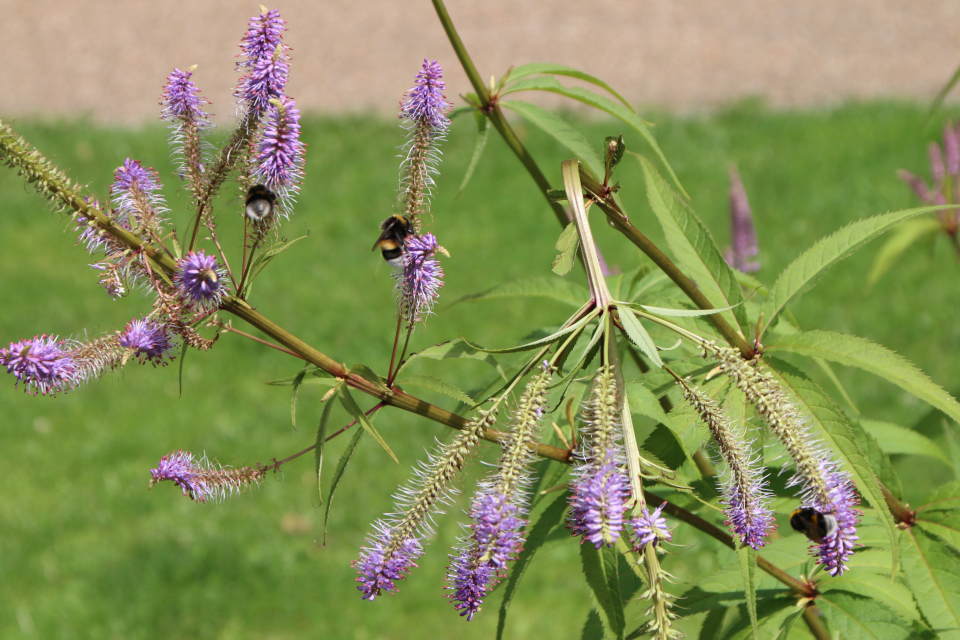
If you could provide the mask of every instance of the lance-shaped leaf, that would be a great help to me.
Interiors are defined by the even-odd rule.
[[[326,541],[327,525],[334,496],[345,471],[361,439],[366,432],[362,429],[355,429],[354,433],[340,457],[332,478],[323,520],[323,545]]]
[[[625,622],[622,597],[620,593],[616,551],[609,549],[595,549],[591,544],[581,544],[580,549],[581,565],[587,584],[593,596],[605,628],[609,636],[622,639],[624,634]]]
[[[735,274],[726,261],[709,231],[696,214],[681,201],[648,160],[638,155],[646,185],[648,199],[664,230],[667,241],[680,267],[715,307],[733,309],[722,313],[723,317],[743,334],[748,335],[744,329],[748,324],[745,311],[741,305],[743,300],[740,287]]]
[[[326,436],[327,427],[330,414],[334,405],[332,402],[326,402],[321,414],[315,444],[315,471],[317,480],[318,494],[321,505],[323,500],[321,477],[324,459]]]
[[[591,321],[598,314],[594,312],[583,317],[575,323],[560,330],[548,336],[535,341],[514,347],[510,347],[502,349],[486,349],[470,343],[465,339],[461,337],[462,341],[473,349],[487,353],[512,353],[530,350],[540,347],[553,342],[566,335],[581,328]]]
[[[575,224],[571,222],[564,229],[559,236],[555,247],[559,252],[552,265],[552,271],[560,276],[566,275],[572,268],[574,264],[579,246],[579,238]]]
[[[455,197],[458,198],[468,184],[481,158],[489,136],[489,121],[487,117],[479,111],[473,110],[478,129],[478,135],[475,147],[469,163]]]
[[[456,339],[428,347],[409,356],[400,367],[401,372],[413,361],[419,358],[424,358],[436,360],[457,359],[472,359],[484,362],[494,368],[503,379],[507,379],[506,374],[495,357],[481,350],[475,349],[461,339]]]
[[[342,405],[349,415],[359,422],[365,431],[369,433],[382,448],[399,464],[399,461],[386,442],[356,403],[346,385],[341,385],[338,389],[338,394]]]
[[[582,134],[565,121],[544,108],[522,101],[500,101],[502,106],[510,109],[551,136],[568,149],[589,168],[594,175],[602,175],[603,164],[596,152],[590,145]]]
[[[457,300],[450,305],[471,302],[509,298],[540,298],[553,300],[579,308],[590,296],[589,291],[582,285],[571,280],[550,276],[539,276],[519,280],[495,286],[481,293],[468,295]]]
[[[925,217],[907,221],[897,226],[892,232],[876,256],[867,280],[868,287],[872,287],[895,263],[897,259],[913,244],[940,231],[942,227],[938,219],[931,217]]]
[[[761,313],[766,321],[760,333],[761,337],[788,304],[815,285],[826,269],[855,251],[885,231],[903,221],[920,214],[931,212],[945,208],[941,206],[917,208],[879,215],[853,223],[818,241],[789,265],[780,275],[770,291],[761,308]]]
[[[649,358],[652,364],[658,368],[662,367],[663,363],[656,346],[649,334],[627,305],[620,305],[615,308],[617,308],[620,321],[628,338]]]
[[[884,421],[861,419],[860,423],[866,431],[874,437],[883,451],[888,454],[922,455],[937,459],[947,465],[952,464],[941,446],[926,436],[910,428]]]
[[[791,334],[777,338],[765,346],[765,352],[772,353],[781,350],[813,357],[818,357],[849,366],[857,367],[884,378],[944,412],[960,424],[960,404],[948,393],[933,382],[912,363],[889,349],[859,337],[828,331],[808,331]]]
[[[469,406],[475,406],[476,402],[467,394],[459,388],[452,384],[444,380],[428,375],[407,375],[397,382],[402,386],[410,385],[416,386],[440,393],[452,398]]]
[[[745,600],[754,639],[759,640],[756,591],[757,574],[756,551],[745,545],[736,550],[743,580],[743,584],[745,595]]]
[[[817,599],[817,604],[830,626],[839,637],[845,640],[910,640],[917,637],[908,622],[901,617],[897,612],[878,600],[851,592],[838,589],[823,593]]]
[[[567,66],[550,63],[531,63],[511,69],[504,87],[508,90],[514,82],[531,75],[544,74],[557,75],[571,77],[591,83],[607,91],[613,95],[629,109],[633,110],[625,98],[604,81],[580,70]]]
[[[500,95],[526,90],[540,90],[559,94],[605,112],[617,118],[631,127],[649,144],[668,172],[671,178],[684,195],[687,195],[673,169],[666,158],[652,134],[646,121],[639,117],[633,109],[625,106],[583,87],[566,87],[554,78],[541,76],[526,78],[510,85],[509,89]],[[595,177],[601,177],[604,173],[595,171],[591,165],[590,168]]]

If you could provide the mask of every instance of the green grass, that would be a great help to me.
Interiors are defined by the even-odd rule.
[[[458,533],[454,517],[441,518],[438,536],[399,595],[362,603],[349,566],[373,519],[390,509],[390,495],[442,428],[396,411],[379,416],[377,425],[403,463],[399,468],[372,441],[364,441],[335,498],[325,547],[311,455],[291,463],[257,490],[214,507],[192,504],[166,483],[147,492],[148,471],[163,454],[183,447],[237,466],[283,457],[314,443],[320,394],[303,393],[293,429],[288,388],[264,385],[299,369],[288,357],[228,334],[210,352],[187,354],[180,391],[178,363],[162,369],[133,367],[58,398],[33,398],[14,390],[10,377],[0,389],[3,470],[0,495],[0,637],[77,638],[383,638],[425,635],[488,638],[495,628],[499,595],[468,625],[444,602],[442,584],[448,550]],[[937,132],[922,129],[923,108],[906,104],[872,103],[814,112],[772,112],[748,103],[704,119],[657,116],[656,135],[702,217],[722,245],[728,241],[727,166],[737,162],[751,201],[761,243],[762,279],[769,281],[814,240],[856,219],[917,204],[895,175],[897,168],[926,173],[926,144]],[[307,119],[308,178],[285,236],[310,235],[276,260],[256,285],[251,301],[261,312],[337,360],[386,370],[394,327],[389,271],[369,248],[394,201],[401,133],[393,122],[359,118]],[[450,253],[442,299],[446,303],[509,280],[548,273],[559,228],[519,164],[493,136],[472,182],[458,200],[453,197],[468,162],[475,132],[466,118],[456,124],[446,143],[432,229]],[[877,244],[837,266],[792,309],[803,327],[833,329],[864,336],[901,352],[949,390],[960,389],[960,325],[956,321],[960,267],[944,240],[916,248],[870,292],[863,285]],[[150,306],[139,294],[114,303],[101,292],[72,231],[7,169],[2,171],[0,342],[45,333],[78,336],[117,329]],[[14,126],[73,176],[105,195],[114,168],[130,155],[160,170],[172,208],[180,209],[163,130],[121,131],[77,123],[26,122]],[[542,548],[511,608],[507,636],[577,637],[591,603],[580,576],[577,544],[569,540]],[[567,310],[554,303],[511,301],[443,306],[414,336],[414,349],[462,335],[487,346],[509,346],[537,327],[564,320]],[[888,383],[853,370],[838,372],[865,416],[912,425],[928,408]],[[628,158],[622,166],[623,198],[634,224],[657,240],[661,234],[645,202],[636,162]],[[925,460],[897,460],[910,500],[952,475]],[[552,181],[559,186],[559,162],[568,155],[536,132],[520,130]],[[636,263],[636,251],[598,224],[596,232],[608,262],[628,270]],[[665,566],[691,578],[716,566],[716,560],[678,549]],[[486,365],[467,361],[429,368],[465,386]],[[622,131],[616,124],[592,121],[584,125],[591,142]],[[344,441],[333,442],[325,469],[325,488]],[[238,244],[236,236],[226,236],[228,252]],[[628,136],[630,149],[647,152]]]

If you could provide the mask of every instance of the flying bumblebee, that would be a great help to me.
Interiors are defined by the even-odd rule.
[[[793,529],[804,534],[812,541],[818,544],[822,543],[823,539],[834,533],[839,528],[835,515],[822,513],[812,508],[800,508],[791,513],[790,524]]]
[[[372,248],[373,251],[379,247],[386,262],[394,267],[402,266],[402,257],[405,251],[405,240],[414,233],[414,228],[408,219],[402,215],[396,213],[383,221],[380,226],[382,232]]]
[[[253,222],[260,222],[264,220],[272,214],[276,203],[277,197],[273,192],[263,185],[258,184],[250,187],[246,195],[245,208],[245,212],[248,218]]]

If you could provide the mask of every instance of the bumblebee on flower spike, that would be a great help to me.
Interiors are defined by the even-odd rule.
[[[380,224],[381,233],[371,250],[380,249],[384,260],[394,268],[402,267],[403,263],[402,257],[406,250],[406,241],[414,232],[413,226],[405,216],[395,213]]]

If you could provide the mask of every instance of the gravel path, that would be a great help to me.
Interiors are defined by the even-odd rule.
[[[956,29],[960,22],[960,3],[956,0],[543,0],[448,0],[448,8],[483,75],[501,74],[509,65],[538,61],[573,65],[607,80],[635,104],[664,106],[685,111],[708,109],[748,96],[761,95],[774,106],[807,106],[878,96],[931,99],[960,63]],[[4,64],[0,116],[7,118],[37,113],[56,115],[90,114],[96,121],[133,123],[156,118],[160,90],[171,68],[199,64],[195,78],[221,118],[232,116],[233,61],[248,17],[258,11],[257,4],[223,0],[167,0],[160,2],[105,0],[0,0],[3,29],[0,50]],[[287,0],[278,6],[288,22],[287,42],[294,48],[290,91],[303,109],[335,112],[354,110],[392,113],[424,57],[439,59],[447,70],[451,99],[469,88],[428,1]]]

